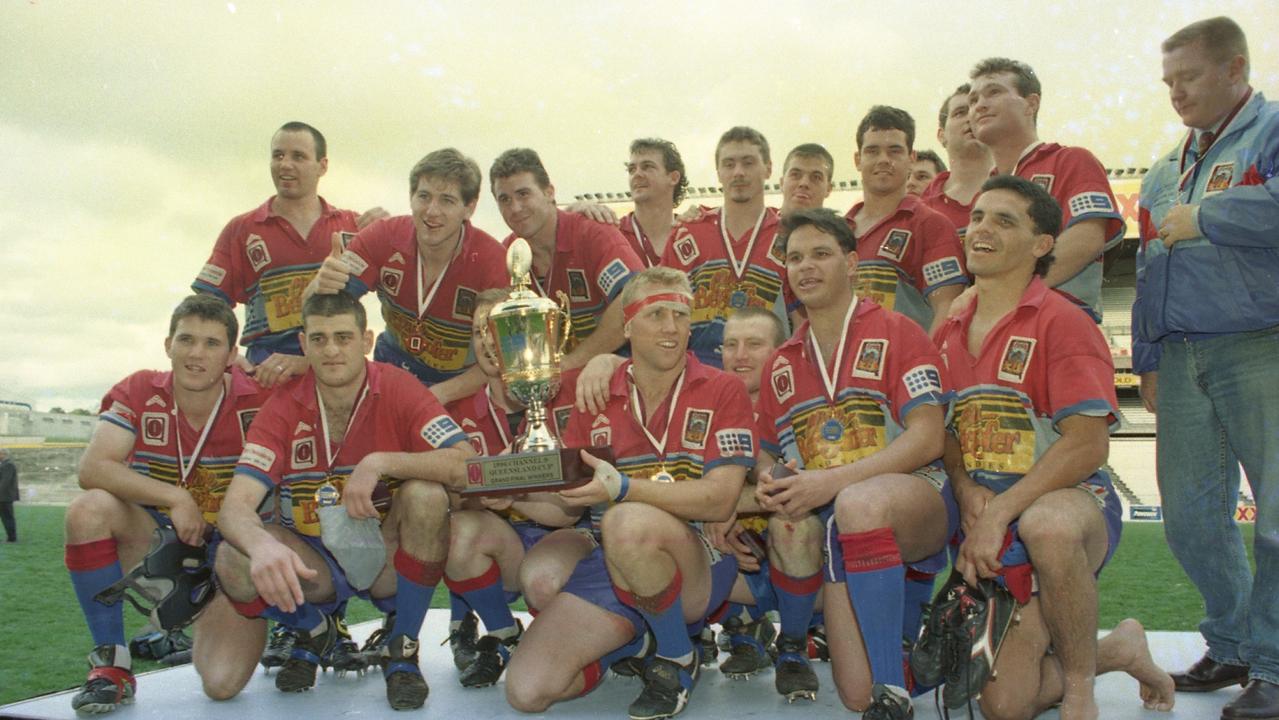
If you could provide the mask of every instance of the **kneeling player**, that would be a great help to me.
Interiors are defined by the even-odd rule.
[[[245,617],[270,617],[294,629],[299,634],[291,655],[275,680],[282,691],[308,690],[314,683],[318,662],[336,638],[336,627],[326,612],[356,594],[370,597],[379,609],[397,611],[383,659],[388,701],[395,710],[421,707],[429,690],[418,666],[418,635],[435,587],[441,577],[448,543],[448,499],[443,485],[460,487],[465,481],[464,459],[474,454],[464,435],[435,399],[410,373],[365,359],[373,342],[361,305],[344,292],[313,296],[304,303],[302,347],[311,369],[282,388],[261,408],[223,505],[221,521],[227,542],[218,553],[216,569],[221,586]],[[366,544],[326,542],[320,534],[350,528],[361,520],[380,519],[385,552],[369,561]],[[253,509],[277,486],[281,495],[281,525],[263,525]],[[392,497],[389,513],[375,506],[374,493],[380,478],[387,478]],[[319,514],[340,501],[346,515]],[[358,572],[370,585],[354,580]]]
[[[450,515],[450,548],[445,569],[445,585],[479,615],[488,633],[477,641],[475,658],[461,670],[460,682],[466,687],[484,687],[496,683],[523,631],[507,606],[508,596],[520,593],[519,577],[526,552],[555,529],[572,525],[585,513],[581,508],[569,508],[551,493],[535,493],[524,496],[479,499]],[[494,353],[493,340],[485,331],[491,309],[509,294],[502,288],[479,293],[474,310],[472,349],[487,383],[479,392],[447,406],[480,455],[492,456],[510,452],[513,439],[523,431],[525,407],[506,391]],[[558,434],[554,418],[557,406],[571,407],[573,378],[563,377],[561,397],[548,404],[552,432]],[[573,569],[572,561],[558,575],[565,578]]]
[[[238,323],[233,312],[221,300],[208,296],[190,296],[174,310],[164,348],[172,363],[172,371],[137,371],[111,389],[102,402],[101,419],[81,462],[79,480],[86,492],[74,498],[66,513],[66,565],[95,643],[88,679],[71,701],[80,712],[101,713],[132,701],[136,685],[125,641],[122,605],[101,603],[94,598],[123,577],[123,568],[133,568],[144,558],[156,527],[172,527],[182,542],[193,547],[205,544],[207,530],[216,522],[219,505],[244,442],[244,432],[267,393],[231,363],[235,359]],[[196,620],[194,660],[206,693],[215,698],[233,695],[248,681],[264,641],[264,625],[238,617],[220,593]]]
[[[781,620],[777,677],[778,691],[789,697],[813,697],[818,683],[807,661],[805,636],[817,592],[825,575],[824,609],[833,676],[844,705],[878,718],[870,703],[899,703],[909,712],[901,645],[906,566],[935,570],[945,566],[944,548],[958,517],[939,461],[943,446],[944,398],[938,370],[941,362],[933,345],[914,321],[855,296],[853,279],[858,268],[855,241],[846,223],[828,210],[806,210],[789,215],[778,238],[785,250],[788,282],[808,311],[808,321],[778,350],[764,370],[767,383],[758,404],[762,448],[803,468],[796,474],[782,478],[776,466],[760,476],[756,494],[761,507],[774,513],[769,524],[769,553]],[[828,562],[823,574],[821,542],[824,537]]]
[[[1121,526],[1121,504],[1102,465],[1107,458],[1109,429],[1118,425],[1110,351],[1085,312],[1043,284],[1062,217],[1056,202],[1039,185],[1011,175],[987,180],[974,206],[965,240],[969,268],[975,277],[976,301],[941,328],[937,338],[957,394],[946,460],[962,510],[964,537],[955,565],[970,585],[998,576],[1021,604],[1020,621],[999,638],[974,630],[971,663],[962,674],[980,678],[997,672],[999,681],[971,688],[958,677],[947,679],[947,704],[955,707],[977,692],[986,718],[1030,718],[1060,702],[1062,718],[1097,718],[1098,710],[1093,692],[1095,675],[1122,669],[1140,681],[1142,701],[1148,709],[1171,710],[1174,698],[1173,680],[1152,661],[1141,624],[1127,619],[1099,643],[1096,638],[1097,604],[1096,576],[1118,544]]]

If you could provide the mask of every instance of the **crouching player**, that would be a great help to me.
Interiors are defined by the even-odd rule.
[[[814,697],[818,682],[807,662],[805,637],[819,586],[825,578],[824,610],[833,675],[842,703],[870,718],[912,717],[913,711],[907,693],[901,641],[906,567],[935,572],[945,566],[944,548],[957,523],[957,512],[940,461],[944,443],[944,402],[937,351],[917,323],[855,295],[856,247],[849,225],[828,210],[795,211],[784,222],[778,239],[785,251],[787,278],[810,318],[765,366],[765,385],[759,404],[759,432],[763,449],[803,469],[785,478],[774,465],[761,471],[756,492],[760,506],[774,513],[769,523],[769,556],[781,620],[776,677],[777,690],[789,698]],[[823,538],[827,562],[823,571]]]
[[[474,454],[464,435],[435,399],[411,374],[397,368],[365,360],[373,341],[362,306],[343,291],[332,295],[313,295],[303,304],[301,344],[310,369],[282,388],[264,405],[254,422],[219,517],[227,542],[219,550],[215,568],[221,586],[242,616],[273,618],[298,633],[292,653],[276,677],[277,689],[288,692],[307,690],[314,684],[318,663],[336,639],[336,626],[327,613],[357,593],[384,611],[397,611],[383,659],[388,701],[395,710],[422,706],[429,690],[418,666],[418,635],[435,587],[441,577],[448,544],[448,500],[444,485],[460,487],[465,481],[465,458]],[[374,561],[379,570],[365,593],[347,581],[356,561],[350,547],[325,546],[319,512],[340,502],[351,522],[380,517],[386,557]],[[281,525],[263,525],[254,509],[276,487],[281,494]],[[383,477],[392,493],[389,512],[374,505],[374,492]],[[360,563],[361,575],[368,573],[366,559]]]
[[[586,512],[580,507],[570,508],[553,493],[532,493],[527,495],[477,499],[450,515],[450,546],[444,579],[451,592],[479,615],[487,634],[476,642],[475,657],[461,669],[460,682],[465,687],[486,687],[497,682],[523,632],[510,610],[507,601],[521,591],[519,576],[526,552],[555,529],[574,525]],[[448,405],[449,415],[457,420],[479,455],[492,456],[511,452],[513,439],[524,431],[524,405],[507,393],[494,352],[494,339],[485,332],[491,309],[510,294],[506,289],[489,289],[478,294],[473,315],[472,349],[487,384],[477,393]],[[570,409],[575,377],[562,377],[560,396],[547,404],[552,433],[558,433],[554,417]],[[574,558],[558,576],[566,578],[573,569]]]
[[[125,637],[122,603],[105,604],[94,599],[145,558],[156,527],[172,527],[181,542],[192,547],[205,544],[207,530],[213,526],[249,424],[267,394],[231,362],[235,359],[238,322],[225,302],[210,296],[189,296],[174,310],[164,348],[171,361],[171,371],[138,371],[119,383],[102,399],[101,418],[80,464],[79,481],[85,492],[75,498],[66,511],[66,565],[94,642],[88,679],[72,699],[72,708],[85,713],[104,713],[132,700],[136,687]],[[194,661],[208,695],[217,698],[235,694],[249,680],[264,642],[264,624],[238,617],[220,593],[196,620]]]
[[[559,493],[568,503],[579,506],[611,505],[600,520],[604,562],[620,607],[603,596],[584,603],[579,586],[600,580],[597,552],[582,562],[564,588],[531,625],[514,657],[507,681],[508,698],[517,709],[534,711],[588,689],[611,659],[631,650],[640,616],[655,637],[655,654],[643,673],[644,689],[629,709],[630,718],[666,718],[683,710],[700,669],[689,634],[725,601],[737,570],[732,556],[722,556],[701,533],[699,521],[725,521],[731,515],[747,469],[753,464],[754,448],[750,405],[740,380],[704,365],[688,352],[691,293],[685,274],[662,266],[641,271],[623,291],[624,327],[634,357],[614,371],[605,408],[600,413],[573,412],[565,432],[565,445],[611,445],[617,462],[615,467],[583,452],[596,474],[589,484]],[[580,632],[590,621],[591,633]]]
[[[996,576],[1023,605],[1019,621],[998,638],[979,628],[967,637],[974,649],[965,674],[975,678],[998,674],[982,687],[965,687],[961,676],[947,679],[947,705],[957,707],[976,692],[985,718],[1030,718],[1059,703],[1062,718],[1096,718],[1095,675],[1121,669],[1139,680],[1141,700],[1148,709],[1171,710],[1174,698],[1173,680],[1152,662],[1142,625],[1129,618],[1098,643],[1096,576],[1119,544],[1121,504],[1102,465],[1107,459],[1109,430],[1117,425],[1112,361],[1107,345],[1086,312],[1043,284],[1061,222],[1061,208],[1039,185],[1011,175],[988,179],[975,203],[965,239],[968,266],[975,278],[976,300],[939,329],[937,340],[956,392],[952,432],[947,441],[946,461],[962,511],[964,536],[955,565],[970,586]]]

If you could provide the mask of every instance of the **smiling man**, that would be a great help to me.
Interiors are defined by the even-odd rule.
[[[1222,718],[1279,718],[1279,549],[1273,541],[1257,541],[1255,575],[1251,570],[1234,518],[1241,462],[1256,499],[1258,538],[1274,538],[1279,506],[1274,490],[1279,459],[1273,428],[1279,427],[1279,372],[1273,348],[1279,321],[1279,181],[1279,103],[1269,102],[1249,85],[1250,58],[1243,30],[1230,18],[1218,17],[1188,25],[1163,42],[1163,78],[1174,110],[1188,129],[1186,137],[1154,165],[1142,183],[1136,301],[1133,308],[1134,371],[1141,373],[1141,393],[1149,410],[1158,414],[1157,472],[1169,546],[1205,600],[1206,617],[1199,627],[1207,644],[1207,654],[1186,672],[1174,674],[1178,691],[1201,692],[1246,682],[1246,690],[1223,709]]]
[[[914,158],[915,123],[908,113],[888,106],[874,106],[857,126],[855,162],[862,178],[863,200],[848,211],[846,218],[857,239],[859,295],[911,318],[927,331],[937,328],[946,316],[951,302],[967,286],[957,234],[951,222],[905,190]]]
[[[484,382],[483,373],[469,361],[471,319],[478,292],[509,285],[504,249],[493,237],[471,225],[470,219],[477,206],[482,179],[478,164],[451,147],[431,152],[416,163],[409,174],[410,214],[381,220],[362,230],[344,251],[337,237],[333,239],[331,251],[305,293],[333,293],[343,289],[357,299],[376,288],[387,329],[378,337],[373,359],[406,368],[434,392],[443,404],[474,393]]]
[[[971,72],[969,119],[975,138],[990,149],[995,163],[994,173],[1017,175],[1043,186],[1061,206],[1063,229],[1053,252],[1057,259],[1044,280],[1088,311],[1098,323],[1101,319],[1102,252],[1122,240],[1124,228],[1104,167],[1087,149],[1042,142],[1037,135],[1037,119],[1041,105],[1041,84],[1034,70],[1025,63],[1005,58],[989,58],[978,63]]]
[[[673,143],[657,138],[640,138],[632,142],[626,168],[634,210],[620,220],[618,228],[647,268],[659,264],[675,226],[673,210],[682,200],[687,190],[688,181],[682,157]]]
[[[443,568],[448,545],[448,499],[444,486],[459,488],[465,484],[465,459],[474,453],[464,434],[431,393],[406,371],[365,359],[374,342],[361,304],[345,293],[311,295],[302,308],[303,348],[310,370],[275,393],[256,418],[225,499],[220,517],[227,542],[218,553],[216,569],[220,584],[241,616],[272,618],[298,634],[293,651],[275,679],[277,688],[290,693],[313,687],[319,663],[337,640],[337,626],[329,615],[353,595],[367,598],[382,611],[396,610],[382,659],[388,701],[393,709],[413,709],[423,705],[429,689],[418,665],[418,635]],[[326,544],[325,532],[376,519],[386,549],[379,548],[371,568],[367,557],[353,556],[348,545]],[[280,492],[280,524],[263,525],[255,510],[270,491]],[[390,510],[375,504],[375,489],[384,480],[390,495]],[[341,505],[348,520],[320,514],[325,507]],[[356,567],[370,584],[353,585]]]
[[[80,463],[79,480],[84,491],[67,507],[65,561],[94,642],[88,679],[71,700],[78,712],[103,713],[132,700],[136,686],[125,641],[122,603],[104,604],[94,598],[144,559],[156,527],[172,527],[181,542],[193,546],[205,545],[206,531],[217,522],[219,509],[250,423],[267,394],[233,364],[238,323],[232,310],[218,298],[200,294],[186,298],[173,312],[164,346],[171,363],[170,371],[138,371],[114,386],[102,400],[101,419]],[[263,646],[264,626],[237,617],[220,592],[195,623],[194,661],[208,695],[217,698],[235,694],[249,680]]]

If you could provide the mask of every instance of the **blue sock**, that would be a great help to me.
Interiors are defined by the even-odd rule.
[[[467,613],[471,611],[470,607],[462,596],[454,592],[450,592],[450,625],[461,622]]]
[[[657,655],[664,658],[680,661],[693,656],[693,647],[683,615],[681,598],[682,576],[677,567],[675,573],[668,587],[653,596],[638,596],[615,587],[615,592],[623,603],[636,608],[646,621],[657,641]]]
[[[461,596],[470,607],[474,609],[483,622],[487,633],[502,635],[499,631],[516,627],[515,620],[506,602],[506,594],[502,586],[500,568],[496,562],[492,562],[489,568],[482,575],[466,580],[455,580],[445,577],[445,582],[449,589],[452,597]]]
[[[103,604],[94,599],[96,595],[122,578],[123,574],[118,558],[116,540],[109,538],[93,542],[65,545],[65,564],[69,571],[72,584],[93,639],[95,646],[108,645],[125,646],[125,634],[122,602],[109,605]]]
[[[391,634],[393,638],[402,635],[417,640],[435,589],[443,573],[442,563],[425,561],[412,557],[402,547],[397,549],[394,558],[394,564],[397,575],[397,588],[395,596],[396,612]]]
[[[817,593],[821,586],[823,578],[820,572],[806,577],[793,577],[784,574],[774,566],[770,570],[770,575],[776,596],[780,618],[781,634],[791,638],[806,638],[816,600]]]
[[[900,633],[903,623],[905,569],[891,528],[884,527],[861,533],[839,534],[838,539],[843,551],[846,586],[865,645],[873,681],[905,689],[905,681]]]

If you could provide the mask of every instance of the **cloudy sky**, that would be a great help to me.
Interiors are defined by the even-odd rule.
[[[909,2],[577,2],[200,2],[8,0],[0,5],[0,329],[0,398],[33,401],[38,409],[92,407],[111,384],[136,368],[166,366],[162,345],[168,314],[186,290],[226,220],[265,201],[272,191],[267,169],[269,136],[285,120],[302,119],[322,128],[329,141],[330,168],[320,192],[339,206],[407,211],[407,170],[424,153],[450,144],[475,157],[483,169],[508,146],[531,146],[542,154],[562,201],[578,193],[625,190],[625,147],[634,136],[663,136],[681,147],[694,185],[713,184],[713,141],[727,126],[749,124],[766,133],[777,154],[800,142],[823,142],[836,156],[836,179],[849,179],[855,123],[872,103],[907,108],[920,121],[920,148],[937,146],[932,136],[938,104],[983,56],[1006,55],[1032,63],[1045,85],[1040,136],[1091,148],[1107,166],[1145,166],[1181,133],[1159,82],[1159,41],[1187,22],[1225,12],[1240,21],[1252,42],[1253,85],[1279,99],[1278,17],[1269,1],[1117,2]],[[490,195],[483,194],[476,223],[498,237],[506,233]]]

